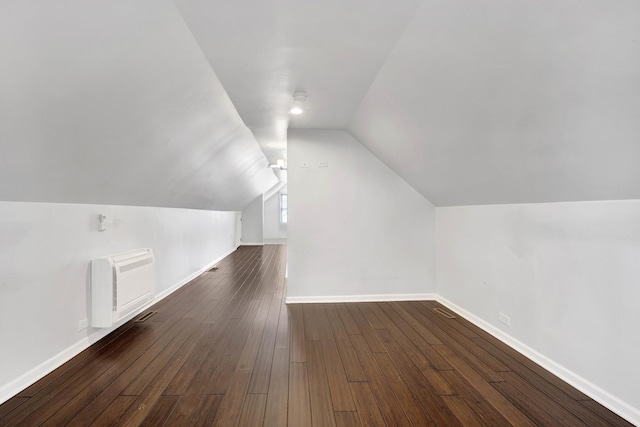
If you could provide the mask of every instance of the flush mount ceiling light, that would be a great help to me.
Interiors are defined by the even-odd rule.
[[[270,164],[269,167],[272,168],[276,169],[285,170],[287,169],[287,167],[285,159],[281,158],[278,158],[276,164]]]
[[[293,96],[295,104],[289,109],[289,113],[293,115],[298,115],[303,113],[302,104],[306,101],[307,97],[307,93],[300,91],[293,93]]]

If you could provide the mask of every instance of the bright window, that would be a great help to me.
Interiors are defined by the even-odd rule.
[[[283,224],[287,224],[287,194],[281,192],[280,197],[280,223]]]

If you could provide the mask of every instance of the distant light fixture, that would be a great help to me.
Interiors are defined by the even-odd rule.
[[[307,94],[305,92],[299,91],[293,94],[295,105],[293,106],[289,109],[289,113],[293,115],[298,115],[303,113],[303,110],[301,104],[305,102],[307,98]]]
[[[276,164],[270,164],[269,167],[271,168],[283,170],[286,170],[287,168],[286,162],[284,158],[278,158]]]

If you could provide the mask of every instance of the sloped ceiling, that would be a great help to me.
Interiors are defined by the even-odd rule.
[[[640,198],[640,119],[640,1],[571,0],[514,2],[503,0],[328,0],[320,2],[285,0],[214,2],[206,0],[68,1],[6,1],[0,2],[0,200],[125,204],[215,209],[239,209],[277,182],[267,163],[286,155],[286,128],[345,129],[437,206],[475,204]],[[306,90],[309,96],[302,117],[287,116],[294,90]]]
[[[251,129],[270,161],[274,163],[278,157],[286,157],[287,128],[311,128],[344,129],[369,88],[394,45],[420,4],[420,0],[333,0],[311,1],[287,0],[239,0],[224,2],[204,0],[174,0],[177,6],[247,126]],[[299,116],[289,116],[287,112],[293,102],[292,94],[298,90],[306,91],[309,98],[304,105],[306,112]]]
[[[436,205],[457,205],[640,198],[640,58],[640,2],[621,0],[611,2],[572,0],[515,2],[504,0],[479,1],[458,0],[454,1],[425,1],[391,53],[349,125],[349,131]]]
[[[454,205],[640,198],[640,169],[635,164],[640,154],[640,1],[569,0],[516,2],[505,0],[417,0],[329,0],[320,2],[285,0],[210,2],[203,0],[174,0],[241,115],[270,157],[284,153],[285,128],[346,129],[436,206]],[[293,91],[302,89],[309,93],[304,116],[286,117]]]
[[[39,1],[3,1],[0,5],[0,152],[0,200],[158,206],[226,210],[238,210],[278,182],[253,135],[244,124],[171,0],[107,1],[64,0],[55,2]]]

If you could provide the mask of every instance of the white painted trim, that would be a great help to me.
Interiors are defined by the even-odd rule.
[[[267,238],[265,239],[264,240],[264,245],[281,245],[289,243],[287,238]]]
[[[384,294],[362,295],[325,296],[286,297],[286,304],[312,303],[328,303],[351,302],[373,302],[396,301],[416,301],[435,300],[437,295],[428,293],[430,294]]]
[[[175,285],[168,289],[157,295],[154,301],[147,306],[142,310],[138,311],[141,312],[148,307],[158,302],[177,290],[186,284],[210,269],[216,264],[237,250],[237,248],[233,248],[211,262],[202,268],[187,277],[179,282]]]
[[[242,241],[241,246],[264,246],[264,242],[243,242]]]
[[[443,297],[437,295],[435,300],[493,336],[572,386],[628,421],[633,424],[640,426],[640,409],[634,407],[554,361],[506,333],[500,329]]]
[[[0,404],[8,400],[65,363],[101,339],[113,332],[119,327],[150,307],[168,296],[192,280],[199,276],[236,250],[238,248],[233,248],[224,254],[163,292],[159,293],[155,298],[146,305],[133,312],[117,323],[110,329],[95,329],[87,336],[14,380],[7,384],[0,387]]]
[[[331,296],[287,297],[286,304],[311,303],[369,302],[435,300],[541,366],[556,376],[574,387],[631,423],[640,426],[640,410],[632,406],[552,360],[511,336],[500,329],[443,297],[436,294],[387,294]],[[89,335],[16,379],[0,388],[0,404],[6,401],[54,370],[134,317],[152,305],[165,298],[212,267],[238,248],[234,248],[170,288],[157,295],[153,301],[116,324],[114,328],[107,330],[97,329]]]
[[[22,375],[4,386],[0,387],[0,404],[8,400],[74,357],[100,339],[112,332],[112,330],[96,330],[95,332],[76,343]]]

